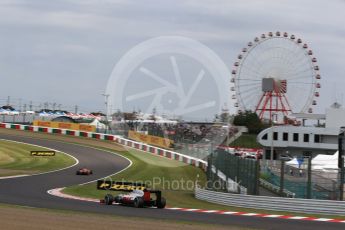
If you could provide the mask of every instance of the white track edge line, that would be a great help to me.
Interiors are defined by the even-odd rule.
[[[79,160],[75,157],[67,153],[51,148],[38,145],[17,141],[5,139],[0,139],[0,140],[5,141],[18,143],[28,145],[44,148],[49,149],[54,151],[59,152],[68,156],[74,159],[75,161],[76,162],[72,165],[64,168],[51,171],[34,174],[26,175],[18,175],[11,177],[0,177],[0,181],[2,179],[9,179],[22,177],[31,176],[36,176],[40,175],[47,174],[60,171],[65,170],[69,168],[71,168],[79,164]]]

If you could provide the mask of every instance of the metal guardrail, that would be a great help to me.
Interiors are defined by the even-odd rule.
[[[198,199],[218,204],[230,206],[250,208],[259,209],[279,211],[285,211],[303,213],[317,214],[336,215],[345,215],[345,202],[343,201],[316,200],[312,199],[304,199],[288,198],[276,197],[256,196],[237,194],[217,192],[203,189],[196,187],[195,192],[195,197]]]
[[[265,180],[261,178],[258,180],[260,181],[260,185],[267,189],[275,192],[278,193],[280,192],[280,187],[272,184]],[[288,197],[293,198],[295,197],[295,193],[292,192],[286,189],[283,189],[283,193]]]

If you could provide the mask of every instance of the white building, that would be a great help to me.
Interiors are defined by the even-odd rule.
[[[257,141],[264,146],[264,158],[269,160],[272,156],[275,159],[279,159],[279,156],[288,154],[293,157],[300,156],[305,156],[311,154],[313,156],[321,154],[333,155],[338,149],[338,136],[340,129],[340,127],[345,126],[345,109],[341,108],[336,102],[332,107],[326,110],[326,114],[291,114],[298,120],[302,120],[301,126],[287,125],[278,125],[264,130],[258,134]],[[271,157],[271,149],[273,149],[273,153]]]

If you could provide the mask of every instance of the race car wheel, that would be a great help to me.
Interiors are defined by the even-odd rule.
[[[112,204],[114,200],[112,195],[110,194],[108,194],[106,195],[104,201],[105,199],[105,204],[107,205],[111,205]]]
[[[114,199],[115,203],[120,203],[121,199],[121,197],[119,196],[115,196]]]
[[[158,208],[162,209],[163,208],[166,206],[166,199],[163,197],[162,196],[160,201],[156,201],[157,207]]]
[[[93,171],[91,169],[90,174],[93,174]]]
[[[78,171],[77,170],[76,175],[80,175],[80,172]]]
[[[142,197],[136,197],[134,200],[134,207],[139,208],[143,208],[144,204],[144,201]]]

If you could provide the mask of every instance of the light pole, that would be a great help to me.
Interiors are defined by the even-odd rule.
[[[109,94],[104,93],[101,95],[105,97],[105,107],[106,107],[105,111],[107,126],[107,131],[109,127],[108,121],[109,123],[108,118],[108,102]]]
[[[108,115],[108,102],[109,94],[108,94],[102,93],[104,94],[100,94],[105,97],[105,109],[106,119]]]

